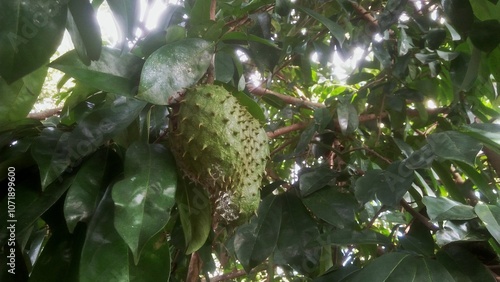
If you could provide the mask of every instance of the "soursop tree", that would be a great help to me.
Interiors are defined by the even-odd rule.
[[[0,1],[0,177],[2,196],[0,208],[1,281],[493,281],[499,278],[500,210],[498,191],[500,180],[500,100],[498,93],[500,54],[500,4],[497,0],[387,1],[228,0],[140,1],[128,0]],[[119,35],[116,42],[103,41],[103,31],[111,27],[97,20],[102,11],[109,11]],[[41,112],[33,112],[40,94],[50,92],[58,107]],[[75,47],[61,55],[55,55],[66,32]],[[54,84],[46,84],[55,69],[65,74]],[[151,28],[150,19],[158,13],[156,25]]]

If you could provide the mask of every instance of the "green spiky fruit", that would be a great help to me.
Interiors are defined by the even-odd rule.
[[[202,85],[187,91],[171,119],[170,132],[170,144],[177,163],[181,170],[189,179],[206,187],[214,199],[218,213],[229,222],[243,215],[248,215],[256,211],[259,203],[259,189],[269,152],[266,133],[255,118],[223,87],[214,85]]]

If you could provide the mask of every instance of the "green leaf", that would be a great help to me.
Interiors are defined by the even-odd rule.
[[[301,153],[305,151],[311,140],[314,136],[316,132],[318,126],[314,123],[310,123],[303,131],[300,136],[300,138],[294,152],[297,154]]]
[[[488,240],[488,237],[480,230],[476,230],[477,228],[475,223],[467,221],[445,221],[441,229],[437,231],[436,236],[436,241],[437,245],[441,247],[454,242],[479,242]]]
[[[144,65],[139,86],[139,92],[137,97],[151,103],[155,104],[164,105],[168,104],[168,98],[178,92],[182,92],[186,88],[193,86],[205,73],[211,61],[213,52],[214,44],[201,39],[189,38],[188,39],[180,40],[162,47],[149,56]]]
[[[298,197],[290,193],[286,193],[278,196],[279,199],[282,203],[281,223],[277,245],[278,252],[288,264],[301,273],[312,274],[319,265],[320,248],[315,246],[310,246],[312,242],[318,240],[319,236],[319,231],[316,224],[307,211]]]
[[[110,150],[104,149],[98,151],[85,161],[77,173],[73,182],[66,195],[64,206],[64,214],[69,231],[72,233],[78,222],[87,222],[93,214],[96,207],[99,202],[102,191],[103,185],[107,185],[106,178],[110,178],[109,174],[113,175],[120,171],[116,153]],[[112,169],[118,170],[113,173]]]
[[[454,278],[455,281],[461,281],[468,282],[477,281],[492,282],[496,281],[491,272],[487,268],[476,256],[472,254],[463,247],[457,244],[452,244],[438,251],[435,258],[447,269]]]
[[[352,226],[355,222],[355,211],[359,207],[354,197],[350,194],[338,192],[334,187],[326,187],[306,197],[302,200],[306,207],[307,207],[319,218],[338,228],[344,228],[347,226]]]
[[[277,45],[271,40],[265,39],[255,35],[242,32],[229,32],[225,34],[221,37],[222,42],[223,41],[231,41],[233,40],[250,41],[262,44],[275,49],[279,49]]]
[[[430,281],[451,282],[455,281],[446,268],[439,263],[433,260],[419,256],[412,255],[407,253],[399,253],[395,252],[393,253],[386,254],[376,259],[365,267],[360,271],[356,273],[351,281]]]
[[[454,131],[447,131],[445,132],[436,133],[430,135],[427,140],[432,149],[437,156],[444,159],[455,160],[463,162],[474,166],[476,156],[482,148],[481,144],[474,139],[464,134]]]
[[[98,23],[94,9],[88,0],[70,0],[68,6],[70,13],[68,16],[68,30],[70,34],[77,53],[80,59],[84,64],[89,65],[91,61],[99,59],[102,48],[102,43],[100,27]]]
[[[309,15],[320,22],[327,27],[333,36],[337,39],[340,44],[341,46],[345,40],[345,36],[346,32],[341,26],[320,14],[314,11],[304,7],[296,6],[295,7],[295,8]]]
[[[43,247],[43,250],[39,258],[38,258],[30,275],[30,281],[56,281],[60,279],[61,275],[64,275],[65,279],[74,281],[78,279],[78,265],[80,258],[81,249],[84,242],[86,228],[83,226],[79,226],[83,228],[78,228],[74,235],[70,235],[65,229],[64,225],[60,225],[56,226],[53,226],[52,233],[48,241]]]
[[[488,205],[480,203],[474,207],[474,210],[477,215],[483,222],[490,233],[496,241],[500,243],[500,207],[493,205]]]
[[[475,47],[484,52],[488,53],[494,50],[500,43],[500,21],[491,19],[493,20],[480,21],[473,24],[470,35],[470,38]]]
[[[234,240],[234,245],[236,256],[247,272],[261,263],[271,255],[275,248],[278,238],[281,221],[282,203],[277,196],[271,194],[262,200],[257,213],[257,217],[253,217],[250,222],[239,227],[236,232]]]
[[[404,195],[411,187],[414,177],[413,170],[407,168],[403,162],[393,162],[385,171],[377,169],[368,171],[355,182],[355,195],[358,200],[364,203],[374,199],[376,197],[384,204],[390,206],[397,206]]]
[[[467,220],[472,219],[477,217],[473,211],[473,207],[442,197],[436,197],[424,196],[422,201],[427,208],[427,212],[431,220],[435,221],[452,220]]]
[[[226,53],[227,52],[217,52],[215,56],[215,79],[224,83],[226,83],[230,82],[233,78],[235,71],[235,69],[232,56],[231,55]]]
[[[187,247],[186,254],[190,254],[196,251],[203,246],[207,239],[211,229],[211,207],[208,195],[205,189],[186,179],[178,179],[178,189],[176,189],[175,199],[176,201],[184,233],[185,241]]]
[[[299,186],[302,196],[305,197],[326,186],[330,183],[334,183],[335,179],[338,175],[338,173],[329,168],[330,167],[322,166],[301,174],[299,178]]]
[[[137,19],[139,15],[138,2],[134,0],[106,0],[113,14],[116,23],[120,31],[120,40],[124,49],[126,43],[126,39],[133,40],[135,35],[134,35],[136,24]]]
[[[165,226],[169,218],[169,211],[174,204],[174,198],[177,180],[175,163],[172,156],[162,145],[156,144],[151,145],[139,143],[134,143],[128,148],[125,159],[125,178],[113,186],[112,196],[115,203],[115,215],[114,224],[117,231],[132,251],[135,263],[137,263],[142,250],[148,241]]]
[[[338,120],[342,134],[347,135],[353,133],[357,128],[359,124],[359,119],[358,114],[356,110],[352,104],[347,102],[342,102],[344,103],[339,103],[337,110]]]
[[[314,118],[315,122],[318,126],[317,131],[321,133],[325,130],[332,120],[332,114],[328,108],[318,108],[314,110]]]
[[[115,229],[114,224],[114,205],[111,196],[111,188],[108,189],[97,208],[88,227],[86,238],[82,249],[80,262],[79,277],[81,282],[110,281],[129,281],[129,254],[127,245],[123,240]]]
[[[167,232],[160,232],[150,240],[143,249],[139,263],[136,265],[130,257],[129,260],[129,265],[130,281],[140,282],[155,281],[169,281],[171,267],[170,260],[170,250],[167,238]]]
[[[65,29],[67,9],[67,1],[55,1],[31,2],[27,3],[19,1],[0,1],[0,17],[3,21],[0,30],[0,75],[7,83],[11,83],[34,71],[47,63],[60,44]]]
[[[42,67],[35,71],[14,82],[9,85],[5,80],[0,77],[0,127],[25,118],[31,110],[41,92],[44,81],[47,74],[47,67]]]
[[[69,51],[54,61],[49,64],[49,66],[57,69],[92,87],[108,92],[126,96],[133,96],[137,90],[136,81],[143,64],[143,60],[129,53],[122,53],[119,49],[103,48],[102,52],[98,61],[93,61],[87,66],[80,61],[75,50]]]
[[[480,141],[489,147],[496,152],[500,154],[500,124],[480,123],[475,123],[468,125],[463,125],[460,129],[461,132],[476,139]]]
[[[22,180],[16,187],[16,217],[17,221],[16,226],[16,230],[17,238],[27,235],[26,233],[39,218],[60,199],[72,183],[74,177],[67,177],[59,181],[55,181],[42,192],[37,191],[40,183],[34,178],[23,182]],[[0,243],[6,238],[6,233],[3,233],[7,226],[7,221],[4,220],[0,225],[2,231],[0,234]],[[2,208],[7,211],[7,198],[6,196],[2,202]]]
[[[360,231],[356,230],[348,229],[339,229],[321,236],[321,245],[341,245],[364,244],[380,244],[387,245],[391,244],[390,238],[372,230],[366,229]]]
[[[61,131],[52,127],[48,127],[41,132],[40,136],[36,138],[31,150],[31,154],[38,165],[40,172],[40,178],[42,187],[42,191],[44,189],[61,175],[71,163],[71,159],[69,157],[69,148],[65,146],[70,135],[70,133]]]
[[[94,109],[88,114],[81,119],[76,127],[71,133],[66,143],[60,143],[58,149],[62,151],[65,147],[68,152],[66,156],[75,162],[98,149],[103,144],[124,130],[135,120],[146,104],[145,102],[130,98],[108,94],[105,103]]]

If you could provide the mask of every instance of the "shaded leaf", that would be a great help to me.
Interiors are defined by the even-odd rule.
[[[299,186],[302,196],[305,197],[326,186],[330,183],[333,183],[338,175],[338,173],[329,168],[325,166],[321,166],[310,171],[302,173],[299,178]]]
[[[97,21],[96,14],[91,4],[86,0],[69,0],[68,7],[70,12],[68,15],[68,30],[70,34],[77,53],[81,61],[86,65],[90,64],[90,61],[98,60],[100,56],[102,48],[102,44],[100,27]]]
[[[189,38],[171,43],[162,47],[149,56],[144,65],[139,86],[139,92],[137,97],[153,104],[166,105],[170,96],[182,91],[186,88],[193,86],[205,73],[211,61],[214,45],[209,42],[201,39]]]
[[[47,67],[43,67],[35,71],[14,82],[9,85],[5,80],[0,77],[0,127],[6,126],[6,124],[26,118],[26,117],[31,110],[41,92],[44,81],[47,74]]]
[[[119,235],[114,226],[114,205],[111,196],[111,188],[109,187],[97,208],[88,227],[85,242],[82,249],[79,273],[79,280],[83,282],[108,281],[129,281],[129,253],[127,245]]]
[[[348,226],[352,226],[355,222],[355,211],[357,208],[358,204],[355,199],[351,194],[341,193],[337,191],[334,187],[328,187],[318,191],[313,193],[313,194],[302,199],[303,203],[318,217],[334,226],[342,229]]]
[[[390,238],[372,230],[366,229],[360,231],[351,229],[341,229],[330,232],[332,233],[323,234],[320,241],[317,242],[323,245],[340,245],[363,244],[380,244],[387,245],[391,244]]]
[[[440,250],[436,255],[437,260],[449,271],[456,281],[478,281],[491,282],[496,281],[492,274],[478,258],[457,244],[451,244]]]
[[[57,69],[92,87],[108,92],[128,96],[133,96],[137,90],[137,77],[142,67],[143,60],[129,53],[122,53],[119,49],[103,48],[99,60],[91,62],[88,66],[79,61],[75,50],[69,51],[49,64],[49,66]]]
[[[324,25],[326,26],[333,36],[337,39],[340,44],[341,45],[342,45],[345,39],[345,31],[341,26],[320,14],[310,9],[304,7],[296,6],[295,7],[295,8],[309,15],[320,22]]]
[[[356,273],[351,281],[427,281],[454,282],[453,278],[443,265],[434,260],[405,253],[394,253],[386,254],[376,259],[365,267],[360,271]]]
[[[7,83],[13,82],[46,64],[57,49],[62,39],[66,23],[67,5],[67,1],[52,1],[34,2],[24,3],[21,6],[21,1],[0,1],[0,19],[2,19],[2,25],[0,25],[0,63],[0,74]]]
[[[113,174],[109,169],[117,169],[120,165],[116,162],[118,161],[115,153],[109,150],[99,150],[91,158],[85,161],[77,173],[73,182],[66,195],[64,206],[64,214],[69,231],[72,233],[78,222],[88,222],[99,202],[102,191],[103,185],[107,185],[105,180],[110,177],[105,174]]]
[[[445,159],[461,161],[468,164],[473,165],[476,157],[479,151],[482,147],[480,143],[473,138],[461,133],[453,131],[447,131],[445,132],[436,133],[430,135],[427,140],[432,149],[437,156]]]
[[[500,153],[500,124],[480,123],[476,123],[468,125],[463,125],[460,130],[465,134],[474,138],[480,141],[495,151],[495,152]]]
[[[42,187],[42,191],[44,189],[56,179],[67,169],[71,162],[69,155],[69,148],[65,146],[70,135],[70,133],[61,131],[52,127],[44,128],[39,137],[36,138],[31,150],[32,158],[37,162],[40,172],[40,178]]]
[[[142,252],[140,260],[138,264],[135,264],[133,260],[129,256],[129,273],[130,281],[142,282],[163,280],[164,281],[169,281],[171,267],[170,266],[170,250],[167,238],[167,233],[163,232],[160,232],[147,243]]]
[[[435,221],[450,220],[467,220],[478,217],[473,212],[473,207],[442,197],[436,197],[424,196],[422,201],[426,205],[428,214],[431,220]]]
[[[488,205],[480,203],[474,207],[474,210],[477,215],[483,222],[490,233],[496,241],[500,243],[500,207],[493,205]]]
[[[438,246],[443,246],[455,242],[460,242],[464,241],[471,242],[486,241],[488,238],[483,232],[475,230],[470,222],[456,221],[446,221],[443,226],[443,228],[437,231],[436,236],[436,242]]]
[[[203,246],[207,239],[211,229],[211,207],[207,192],[204,188],[183,178],[178,180],[178,188],[176,191],[175,198],[179,212],[181,222],[184,233],[186,248],[186,254],[190,254],[196,251]]]
[[[120,40],[125,47],[126,39],[132,40],[134,37],[134,30],[138,15],[138,2],[134,0],[106,0],[113,14],[115,21],[117,24],[120,31]]]
[[[342,134],[346,135],[350,134],[356,130],[359,124],[359,119],[358,114],[356,110],[353,105],[347,102],[343,102],[345,103],[339,103],[337,110],[338,120]]]
[[[301,273],[312,274],[319,265],[320,252],[320,248],[310,244],[319,238],[319,231],[314,221],[310,216],[298,197],[290,193],[287,193],[277,196],[282,203],[281,223],[277,245],[279,253],[288,264]]]
[[[277,196],[271,194],[267,197],[263,199],[259,206],[257,216],[252,218],[250,222],[239,227],[234,238],[234,245],[236,256],[247,272],[261,263],[271,255],[275,248],[278,238],[281,223],[282,203]]]
[[[174,196],[177,180],[175,162],[172,156],[162,145],[156,144],[151,145],[140,143],[134,143],[128,148],[125,159],[125,178],[114,185],[112,195],[115,205],[115,214],[114,225],[117,231],[130,248],[134,256],[134,260],[137,264],[142,250],[148,241],[165,226],[169,218],[169,211],[174,204]]]

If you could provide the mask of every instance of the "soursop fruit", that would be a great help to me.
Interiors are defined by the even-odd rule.
[[[255,212],[259,203],[259,188],[269,154],[269,150],[266,133],[257,120],[223,87],[214,85],[203,85],[187,90],[171,117],[169,139],[171,148],[179,168],[190,180],[202,185],[207,189],[215,205],[216,212],[227,221],[232,221]]]

